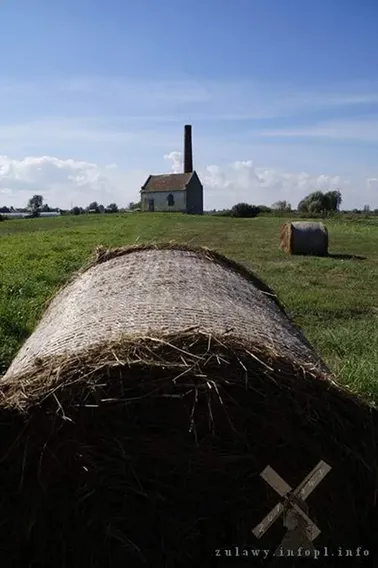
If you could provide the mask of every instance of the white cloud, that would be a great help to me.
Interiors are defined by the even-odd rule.
[[[348,180],[342,180],[338,175],[313,175],[306,173],[296,173],[284,172],[273,169],[254,166],[253,161],[238,161],[225,168],[217,166],[209,166],[202,177],[202,181],[207,189],[207,198],[209,202],[209,208],[213,208],[212,203],[217,203],[219,208],[228,207],[234,203],[242,201],[255,204],[264,204],[269,205],[278,200],[286,200],[294,206],[307,194],[315,190],[325,191],[350,185]]]
[[[4,205],[25,206],[25,201],[35,193],[40,193],[44,195],[46,201],[52,206],[68,207],[70,201],[77,199],[79,205],[94,200],[108,201],[117,190],[118,180],[112,176],[112,170],[101,168],[95,164],[71,159],[63,160],[56,157],[47,156],[37,157],[29,157],[19,160],[10,158],[6,156],[0,156],[0,192]]]
[[[106,205],[114,201],[120,206],[126,206],[128,202],[138,200],[140,188],[150,172],[139,170],[124,170],[113,164],[101,166],[95,163],[47,156],[13,159],[6,156],[0,156],[0,205],[25,206],[29,198],[35,193],[42,194],[50,206],[68,208],[72,203],[83,207],[95,200]],[[239,161],[225,165],[210,165],[197,169],[205,189],[205,208],[210,209],[220,209],[227,208],[240,201],[269,205],[278,200],[287,200],[294,206],[307,194],[316,190],[326,191],[337,188],[342,190],[345,208],[361,207],[367,202],[374,208],[378,207],[378,177],[373,176],[353,182],[337,174],[298,172],[286,171],[254,164],[252,160]],[[177,172],[182,171],[182,153],[174,151],[164,156],[165,161],[171,164],[171,170]]]
[[[171,163],[171,167],[172,173],[179,173],[183,171],[183,158],[182,153],[177,151],[173,151],[168,154],[164,155],[164,159]]]
[[[0,156],[0,187],[16,188],[28,186],[48,186],[52,187],[61,185],[67,183],[67,181],[72,182],[74,186],[81,187],[91,186],[91,190],[96,190],[102,182],[101,176],[97,165],[87,162],[76,161],[72,159],[64,160],[54,157],[47,156],[37,157],[27,157],[21,160],[10,159],[6,156]]]

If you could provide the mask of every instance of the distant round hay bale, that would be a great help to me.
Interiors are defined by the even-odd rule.
[[[376,534],[372,522],[377,479],[373,409],[336,385],[328,369],[302,335],[289,320],[271,290],[246,269],[213,252],[172,245],[148,246],[99,252],[97,260],[55,296],[31,337],[27,340],[0,383],[0,441],[1,523],[0,544],[3,566],[39,566],[68,568],[144,566],[160,568],[193,567],[223,560],[212,557],[223,548],[275,549],[286,532],[279,518],[259,541],[251,531],[281,499],[259,475],[268,464],[294,489],[321,459],[333,468],[306,501],[310,517],[322,531],[315,546],[337,547],[369,546]],[[224,565],[234,565],[227,557]]]
[[[328,245],[329,241],[327,228],[322,222],[291,222],[281,226],[280,241],[280,249],[284,252],[295,254],[320,256],[324,256],[328,255]]]

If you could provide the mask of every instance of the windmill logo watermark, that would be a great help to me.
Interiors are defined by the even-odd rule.
[[[290,541],[291,545],[295,544],[294,540],[298,541],[298,546],[303,545],[303,539],[299,538],[302,532],[304,536],[304,540],[310,545],[318,537],[321,532],[320,530],[308,515],[308,509],[305,501],[314,490],[321,482],[331,469],[327,463],[321,460],[299,485],[294,491],[269,465],[262,471],[261,476],[278,494],[283,500],[276,505],[268,514],[252,531],[255,537],[259,539],[264,535],[278,518],[283,514],[284,520],[284,525],[288,530],[281,544],[283,546]],[[295,539],[290,537],[295,535]]]

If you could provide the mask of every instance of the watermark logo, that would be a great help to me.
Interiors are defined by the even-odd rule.
[[[255,537],[259,539],[264,535],[278,518],[283,514],[284,525],[288,530],[280,547],[286,548],[286,544],[293,545],[296,541],[300,547],[305,542],[311,543],[318,537],[321,532],[320,530],[308,515],[308,508],[305,502],[308,497],[320,483],[332,468],[327,463],[321,460],[299,485],[294,491],[269,465],[262,471],[261,476],[284,500],[277,504],[270,512],[252,531]]]

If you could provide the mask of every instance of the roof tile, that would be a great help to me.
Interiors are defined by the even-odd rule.
[[[146,181],[142,189],[144,191],[176,191],[185,190],[186,186],[193,174],[194,173],[178,173],[174,174],[151,175]]]

